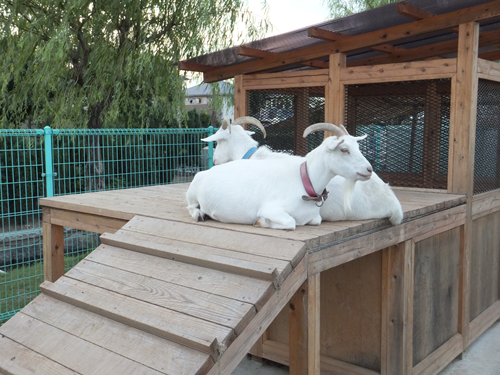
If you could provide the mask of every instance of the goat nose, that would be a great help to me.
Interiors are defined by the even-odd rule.
[[[367,171],[371,174],[373,171],[373,169],[370,165],[368,168],[367,166]]]

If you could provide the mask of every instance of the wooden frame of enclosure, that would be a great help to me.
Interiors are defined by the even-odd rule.
[[[235,117],[246,115],[247,91],[259,89],[300,88],[319,86],[325,87],[325,121],[338,124],[345,123],[345,85],[357,84],[451,78],[450,134],[447,193],[466,194],[466,204],[459,210],[446,210],[436,217],[436,221],[424,235],[418,221],[409,222],[402,227],[396,227],[390,241],[374,233],[349,243],[349,251],[340,243],[309,255],[308,281],[253,348],[252,355],[291,365],[291,374],[319,374],[319,368],[335,373],[364,375],[375,374],[436,374],[463,351],[500,317],[500,239],[497,228],[500,224],[500,189],[473,196],[475,132],[478,78],[500,82],[500,64],[478,57],[478,45],[495,40],[489,33],[480,35],[477,20],[500,15],[500,1],[473,8],[473,14],[462,12],[433,17],[434,26],[428,19],[367,34],[346,38],[304,50],[272,55],[255,51],[245,52],[263,60],[205,71],[205,81],[235,77]],[[366,46],[383,48],[379,34],[383,33],[385,43],[401,38],[402,32],[420,33],[457,26],[458,44],[453,47],[457,54],[457,58],[408,61],[431,57],[450,50],[435,48],[433,56],[426,47],[401,55],[400,59],[394,54],[373,59],[377,65],[346,64],[345,51]],[[313,66],[313,59],[325,55],[325,51],[331,51],[328,64],[317,63],[318,70],[271,73],[253,73],[277,65],[303,61]],[[500,58],[497,51],[483,57]],[[310,34],[322,31],[311,29]]]

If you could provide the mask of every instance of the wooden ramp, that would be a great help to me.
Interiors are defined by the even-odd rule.
[[[244,233],[200,225],[137,216],[115,233],[101,235],[102,244],[81,262],[54,283],[46,281],[41,285],[42,294],[0,328],[0,373],[19,374],[230,374],[306,279],[307,275],[306,248],[304,242]]]

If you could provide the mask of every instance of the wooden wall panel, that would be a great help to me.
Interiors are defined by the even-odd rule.
[[[321,273],[321,354],[342,361],[375,371],[380,371],[381,365],[381,332],[382,252],[380,251],[344,264]]]
[[[499,294],[500,234],[499,230],[500,226],[500,211],[486,216],[482,217],[473,221],[473,234],[471,258],[470,320],[473,320],[499,299]]]
[[[415,243],[414,295],[413,328],[413,365],[416,365],[449,340],[458,332],[459,294],[460,248],[460,228],[458,227]]]

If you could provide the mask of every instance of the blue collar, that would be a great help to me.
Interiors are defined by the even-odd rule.
[[[257,151],[257,147],[252,147],[254,148],[249,149],[243,157],[242,159],[248,159]]]

